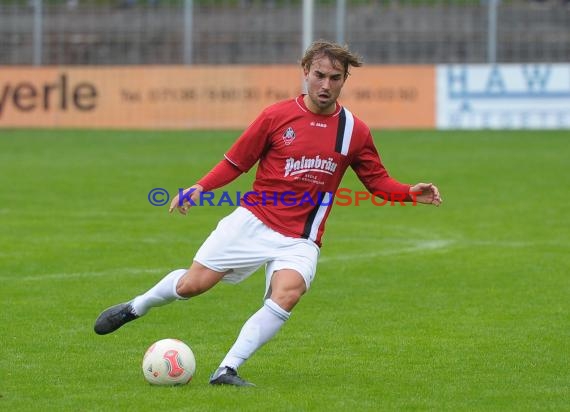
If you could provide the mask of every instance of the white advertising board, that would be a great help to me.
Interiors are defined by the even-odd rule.
[[[503,64],[499,65],[437,65],[436,109],[437,129],[570,129],[570,64]]]

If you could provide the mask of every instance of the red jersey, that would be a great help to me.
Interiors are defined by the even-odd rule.
[[[253,191],[244,195],[241,204],[272,229],[287,236],[310,239],[320,246],[326,220],[334,202],[334,196],[346,170],[350,165],[369,192],[398,193],[408,193],[410,186],[399,183],[389,176],[380,159],[368,127],[345,108],[338,104],[334,113],[330,115],[315,114],[309,111],[301,95],[296,98],[274,104],[265,109],[245,131],[227,152],[225,158],[243,172],[248,172],[259,160]]]

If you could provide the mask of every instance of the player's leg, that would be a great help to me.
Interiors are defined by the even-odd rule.
[[[270,294],[261,308],[245,322],[236,341],[210,380],[210,384],[227,384],[239,386],[251,386],[252,384],[240,378],[236,372],[239,367],[276,334],[290,317],[290,313],[307,289],[303,276],[294,269],[281,269],[272,274],[270,284]]]
[[[151,308],[162,306],[176,300],[184,300],[198,295],[207,291],[217,284],[223,277],[224,273],[217,272],[207,267],[196,261],[194,261],[188,270],[181,269],[171,272],[167,275],[152,288],[142,295],[138,296],[131,302],[135,313],[139,316],[146,314]]]
[[[131,301],[113,306],[102,312],[96,320],[94,329],[96,333],[101,335],[111,333],[125,324],[146,314],[151,308],[165,305],[176,300],[187,299],[200,294],[210,289],[221,280],[224,274],[208,268],[195,261],[188,270],[182,269],[175,270],[169,273],[154,286],[143,294],[136,297]]]
[[[234,344],[210,380],[211,384],[228,384],[242,386],[250,384],[237,376],[237,368],[253,355],[259,348],[270,340],[281,328],[289,318],[291,311],[299,301],[302,295],[309,289],[316,272],[319,249],[314,243],[305,239],[295,239],[286,237],[267,229],[262,235],[264,245],[272,250],[273,259],[266,264],[266,289],[264,304],[258,311],[247,320]]]
[[[221,280],[226,274],[226,280],[240,282],[266,261],[255,257],[251,258],[248,253],[251,248],[248,235],[253,238],[253,233],[248,233],[261,224],[251,213],[242,208],[238,208],[219,222],[216,228],[208,237],[197,252],[192,265],[188,270],[180,269],[169,273],[152,288],[142,295],[138,296],[130,302],[118,304],[101,313],[95,323],[95,332],[99,334],[107,334],[114,331],[126,323],[146,314],[150,308],[164,305],[178,299],[184,299],[195,296],[208,290]]]

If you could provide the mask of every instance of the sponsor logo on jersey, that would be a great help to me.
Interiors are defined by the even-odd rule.
[[[318,155],[315,157],[308,157],[302,156],[299,160],[291,157],[286,160],[284,171],[284,177],[291,176],[308,172],[316,172],[325,173],[331,175],[334,173],[338,165],[331,157],[324,159]]]
[[[311,121],[310,124],[310,126],[323,128],[327,128],[328,127],[326,123],[314,121]]]
[[[285,143],[285,145],[290,145],[293,141],[295,139],[296,135],[292,127],[288,127],[284,133],[283,134],[283,139]]]

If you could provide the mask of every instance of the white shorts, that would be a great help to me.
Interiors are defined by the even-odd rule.
[[[229,283],[239,283],[248,277],[263,265],[265,265],[266,279],[266,297],[268,297],[270,284],[272,275],[275,271],[283,269],[292,269],[300,273],[304,280],[308,290],[314,278],[320,249],[315,243],[307,239],[287,237],[273,230],[267,226],[248,210],[242,207],[238,208],[219,222],[216,228],[205,241],[195,255],[194,260],[214,271],[227,273],[222,280]]]

